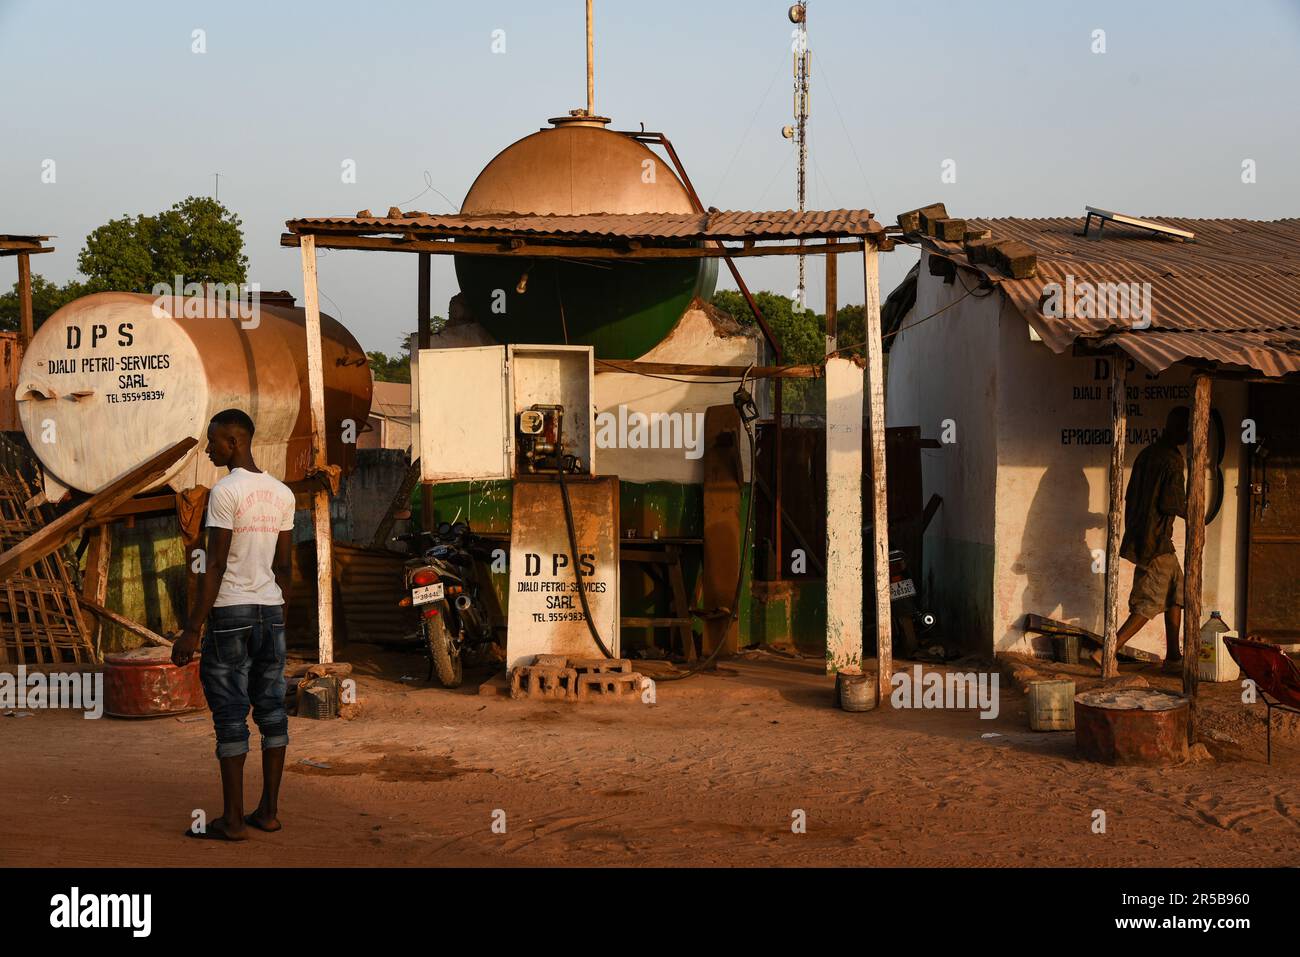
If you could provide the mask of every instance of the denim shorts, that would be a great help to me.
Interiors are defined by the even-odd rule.
[[[285,706],[286,682],[285,675],[286,649],[282,605],[237,605],[212,608],[201,645],[200,678],[214,721],[218,758],[247,754],[249,733],[246,719],[250,709],[261,733],[263,749],[283,747],[288,744],[288,721]]]

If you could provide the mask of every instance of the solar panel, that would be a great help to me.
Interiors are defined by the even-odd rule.
[[[1085,227],[1082,236],[1088,236],[1092,220],[1096,218],[1099,222],[1097,238],[1100,238],[1105,222],[1114,222],[1146,230],[1156,234],[1168,236],[1189,242],[1196,240],[1194,233],[1157,222],[1102,209],[1086,206]]]

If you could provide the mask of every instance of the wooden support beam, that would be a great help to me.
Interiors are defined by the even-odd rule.
[[[889,551],[887,493],[885,393],[878,252],[873,246],[864,251],[865,320],[867,395],[869,418],[872,485],[870,511],[872,527],[872,590],[875,594],[878,661],[878,699],[881,705],[890,698],[892,687],[892,629],[889,581]]]
[[[774,378],[820,378],[823,374],[821,365],[798,365],[758,366],[694,364],[605,359],[596,358],[596,374],[609,373],[624,373],[648,375],[695,376],[739,379],[747,373],[751,379]]]
[[[1183,632],[1183,692],[1193,700],[1189,724],[1189,735],[1194,741],[1194,727],[1196,720],[1195,698],[1198,692],[1198,660],[1204,562],[1206,499],[1206,480],[1208,461],[1208,426],[1211,401],[1212,378],[1207,374],[1199,372],[1193,374],[1193,399],[1190,418],[1189,459],[1185,550]]]
[[[1105,601],[1102,676],[1110,679],[1118,674],[1117,653],[1117,633],[1119,626],[1119,553],[1122,534],[1127,421],[1126,389],[1128,356],[1117,351],[1111,358],[1111,425],[1113,437],[1109,470],[1109,500],[1108,504],[1105,573]]]
[[[111,556],[111,525],[106,523],[90,532],[90,542],[86,558],[81,599],[81,604],[89,608],[88,601],[102,607],[106,599]],[[92,623],[87,622],[96,659],[102,659],[102,649],[103,627],[98,622]]]
[[[29,254],[24,252],[18,254],[18,291],[20,322],[19,334],[20,356],[26,349],[34,334],[34,324],[30,264]]]
[[[314,233],[282,233],[281,245],[285,247],[299,246],[306,235],[316,237],[318,247],[331,249],[376,250],[443,255],[467,254],[527,258],[595,259],[600,260],[728,259],[764,256],[813,255],[860,252],[866,245],[863,241],[800,243],[788,245],[755,245],[727,246],[720,240],[709,241],[715,245],[689,246],[659,246],[625,240],[612,240],[623,245],[582,245],[522,239],[506,235],[455,241],[451,237],[421,238],[415,233],[405,236],[366,236],[322,230]]]
[[[111,622],[135,634],[151,644],[163,647],[171,647],[173,642],[157,634],[145,626],[108,609],[99,602],[82,597],[79,604],[99,617]]]
[[[419,255],[418,266],[417,311],[417,340],[419,349],[427,349],[431,347],[431,255],[425,251]],[[435,512],[436,506],[434,485],[430,482],[421,482],[421,523],[423,530],[431,532],[436,529]]]
[[[321,474],[327,464],[327,426],[325,416],[321,327],[318,292],[315,236],[304,236],[301,246],[309,394],[312,428],[313,467]],[[318,660],[323,663],[333,663],[332,536],[329,490],[322,486],[312,493],[315,549],[317,562]]]
[[[197,445],[196,438],[188,437],[164,450],[63,514],[21,542],[0,554],[0,583],[52,553],[77,536],[84,527],[101,519],[137,493],[156,482]]]

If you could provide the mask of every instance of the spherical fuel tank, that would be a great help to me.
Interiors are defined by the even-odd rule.
[[[94,494],[162,450],[190,435],[200,444],[151,488],[210,486],[222,475],[205,455],[207,425],[214,414],[230,407],[248,412],[256,425],[252,449],[258,467],[288,483],[305,478],[312,461],[304,311],[290,306],[225,302],[219,299],[160,297],[144,294],[109,292],[85,296],[62,307],[39,327],[23,357],[15,395],[24,432],[43,469],[62,487]],[[352,335],[337,320],[321,315],[328,462],[350,472],[355,460],[355,436],[367,423],[372,387],[366,356]]]
[[[455,268],[460,288],[475,319],[501,343],[564,343],[594,346],[596,357],[633,359],[645,354],[671,331],[694,297],[711,298],[716,283],[717,265],[714,259],[565,262],[547,258],[535,259],[456,255]],[[694,213],[689,193],[668,164],[640,141],[605,128],[602,118],[580,116],[553,120],[554,126],[525,137],[499,153],[476,178],[463,203],[462,214],[501,214]]]

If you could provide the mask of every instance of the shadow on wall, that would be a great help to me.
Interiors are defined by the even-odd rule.
[[[1022,605],[1027,611],[1092,628],[1104,602],[1104,575],[1094,571],[1094,557],[1087,541],[1088,530],[1105,527],[1106,515],[1089,510],[1090,489],[1083,468],[1054,463],[1042,475],[1026,516],[1019,554],[1012,568],[1013,573],[1026,579]]]

